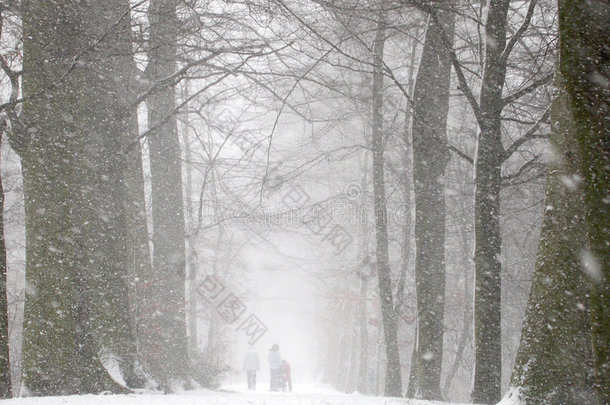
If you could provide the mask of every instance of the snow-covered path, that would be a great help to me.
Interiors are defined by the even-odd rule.
[[[170,395],[97,395],[25,398],[5,400],[0,400],[0,405],[425,405],[440,404],[440,402],[421,401],[401,399],[365,396],[358,394],[343,394],[321,385],[313,384],[294,386],[296,392],[290,393],[273,393],[261,390],[247,393],[242,386],[231,386],[219,391],[199,390]]]

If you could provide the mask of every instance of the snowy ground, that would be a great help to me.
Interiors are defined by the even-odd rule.
[[[253,392],[247,392],[243,386],[229,386],[219,391],[200,390],[171,395],[117,395],[107,396],[93,395],[53,397],[23,398],[0,400],[0,405],[425,405],[442,404],[437,402],[401,399],[365,396],[358,394],[343,394],[322,385],[312,384],[294,386],[294,393],[273,393],[260,389]]]

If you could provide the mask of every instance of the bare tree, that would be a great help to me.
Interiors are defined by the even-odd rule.
[[[385,396],[402,396],[402,385],[397,334],[397,319],[395,310],[388,250],[387,214],[384,172],[383,96],[383,55],[386,31],[385,11],[380,7],[373,49],[373,62],[374,70],[373,74],[372,137],[373,163],[374,208],[376,236],[377,241],[376,252],[378,280],[383,322],[386,352],[386,365]]]
[[[500,192],[503,184],[502,165],[524,143],[539,136],[539,127],[548,119],[548,109],[523,136],[506,148],[502,142],[502,113],[506,106],[531,93],[541,86],[549,82],[552,74],[546,74],[505,96],[504,91],[510,55],[524,35],[530,24],[538,1],[533,0],[529,3],[521,24],[511,37],[507,38],[509,30],[508,15],[510,0],[491,1],[486,9],[485,33],[482,39],[483,56],[481,86],[477,97],[468,82],[464,68],[458,59],[454,50],[450,52],[452,62],[459,84],[459,88],[465,95],[472,109],[480,132],[478,138],[475,158],[471,160],[475,166],[475,197],[474,201],[475,233],[475,247],[474,252],[475,274],[474,318],[475,334],[475,372],[473,398],[475,402],[498,402],[501,395],[501,280],[502,268],[500,262],[502,241],[500,229]],[[427,4],[418,3],[436,19],[436,11]],[[451,47],[450,41],[445,37],[446,46]],[[531,161],[521,169],[526,170]]]

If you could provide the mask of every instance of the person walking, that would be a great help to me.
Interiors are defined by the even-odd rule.
[[[278,344],[274,344],[269,351],[268,356],[268,360],[270,371],[270,391],[278,391],[280,388],[280,375],[283,364]]]
[[[256,374],[260,367],[259,358],[258,354],[251,345],[244,357],[244,363],[243,368],[247,375],[247,382],[249,390],[256,390]]]

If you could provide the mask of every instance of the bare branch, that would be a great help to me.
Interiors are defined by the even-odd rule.
[[[467,154],[463,152],[456,147],[450,144],[446,145],[448,146],[449,150],[453,152],[464,160],[472,165],[474,165],[474,159]]]
[[[512,103],[521,97],[532,92],[541,86],[550,83],[553,77],[553,74],[548,74],[542,78],[535,81],[529,85],[516,92],[505,97],[502,101],[502,105],[505,106]]]
[[[501,63],[506,63],[511,52],[515,45],[520,39],[524,33],[527,29],[531,21],[537,1],[538,0],[531,0],[523,23],[512,38],[510,40],[506,46],[500,58]]]
[[[539,120],[521,137],[508,147],[505,151],[503,155],[503,161],[504,161],[511,157],[518,149],[521,146],[526,142],[533,139],[548,138],[548,134],[541,134],[537,133],[538,130],[541,124],[547,122],[551,112],[551,107],[549,106],[545,111]]]
[[[532,159],[524,164],[518,171],[512,174],[506,176],[502,176],[502,185],[503,187],[512,185],[516,185],[520,183],[516,181],[518,179],[525,173],[532,169],[536,167],[545,167],[539,160],[539,156],[537,156]],[[543,173],[539,175],[534,176],[534,178],[540,177]]]

